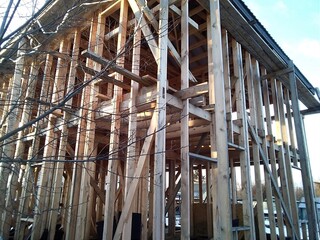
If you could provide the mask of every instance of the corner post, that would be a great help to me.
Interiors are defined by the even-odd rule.
[[[298,98],[297,86],[295,72],[295,68],[292,60],[289,64],[289,67],[293,67],[293,71],[289,73],[290,87],[292,106],[294,121],[299,152],[300,158],[301,170],[303,185],[304,193],[306,201],[306,205],[308,220],[308,225],[309,239],[313,239],[317,240],[319,239],[317,219],[317,215],[316,214],[317,210],[315,206],[314,196],[313,183],[311,172],[309,159],[306,142],[305,140],[304,125],[301,117]]]

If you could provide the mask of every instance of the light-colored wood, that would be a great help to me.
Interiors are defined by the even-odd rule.
[[[260,79],[263,80],[273,78],[281,77],[281,75],[283,75],[287,74],[291,72],[293,72],[293,67],[288,67],[288,68],[281,70],[271,73],[261,76]]]
[[[169,208],[168,206],[168,200],[167,202],[166,209],[168,209],[168,227],[168,236],[172,238],[173,238],[175,233],[175,227],[176,223],[175,222],[176,218],[175,209],[175,204],[170,204]],[[176,181],[175,174],[175,160],[169,162],[169,179],[168,177],[169,182],[168,193],[169,195],[167,196],[177,196],[173,193],[175,193],[175,179]]]
[[[284,92],[284,99],[286,107],[286,113],[288,125],[288,129],[290,138],[290,143],[293,154],[293,162],[294,166],[298,166],[297,155],[296,141],[295,137],[295,133],[293,125],[293,121],[292,110],[290,102],[290,96],[289,89],[286,88]]]
[[[176,13],[176,14],[181,16],[181,18],[183,17],[182,8],[181,10],[177,7],[175,5],[171,5],[170,7],[170,11],[171,10]],[[199,25],[191,18],[189,16],[187,20],[186,18],[187,23],[191,25],[193,27],[198,30],[199,29]]]
[[[294,120],[296,133],[297,142],[298,146],[300,159],[302,178],[304,190],[306,201],[306,205],[308,220],[308,233],[309,239],[319,239],[318,228],[318,224],[316,224],[316,218],[317,220],[315,204],[313,196],[314,196],[313,184],[310,166],[310,162],[307,150],[305,139],[304,126],[301,118],[298,99],[298,93],[295,72],[295,70],[289,74],[291,99],[292,103]],[[289,67],[294,67],[293,62],[291,62]]]
[[[32,162],[28,162],[27,164],[25,176],[22,185],[22,190],[20,198],[18,212],[16,220],[17,224],[17,229],[19,229],[15,234],[14,239],[20,239],[24,237],[24,231],[25,223],[21,222],[22,216],[28,212],[29,205],[29,201],[32,193],[32,185],[34,176],[33,175],[33,170],[31,167]],[[51,75],[53,58],[48,53],[46,57],[45,66],[43,80],[41,91],[40,99],[44,101],[49,101],[49,93],[51,82]],[[31,147],[29,149],[27,158],[29,161],[37,158],[38,152],[39,150],[40,136],[36,134],[40,132],[40,126],[45,123],[45,119],[43,119],[36,123],[35,132],[35,136],[32,141]],[[46,106],[40,105],[38,109],[38,115],[42,114],[45,110]]]
[[[64,167],[64,163],[59,161],[56,165],[55,179],[53,185],[51,209],[54,211],[50,212],[49,223],[49,238],[54,240],[55,228],[57,221],[59,210],[59,204],[60,196],[62,189],[62,178]],[[72,58],[69,71],[69,75],[67,87],[67,93],[72,91],[74,87],[75,79],[75,66],[78,59],[79,52],[80,38],[80,31],[76,30],[74,34],[73,47],[72,54]],[[64,110],[62,129],[61,130],[60,143],[58,153],[58,160],[65,160],[65,157],[67,149],[67,145],[68,129],[67,124],[70,118],[70,114]],[[65,105],[71,105],[73,99],[70,99]]]
[[[137,168],[135,170],[132,181],[128,190],[127,197],[125,201],[122,209],[122,213],[118,222],[118,224],[113,239],[116,240],[121,238],[122,232],[123,227],[124,223],[128,217],[129,212],[132,207],[132,201],[135,195],[138,186],[139,180],[143,171],[146,162],[155,136],[154,131],[155,133],[157,122],[157,118],[155,113],[152,118],[150,126],[148,130],[147,136],[144,141],[137,164]]]
[[[183,200],[181,204],[181,240],[190,239],[191,227],[191,199],[190,182],[191,178],[190,176],[190,172],[192,168],[190,168],[189,145],[189,125],[188,127],[189,119],[189,98],[183,100],[183,106],[181,116],[181,139],[180,137],[181,145],[181,197]],[[181,3],[181,69],[181,90],[189,88],[189,36],[188,17],[189,5],[187,0],[182,0]]]
[[[152,189],[151,185],[148,183],[153,182],[149,179],[151,179],[149,171],[150,167],[150,155],[147,155],[144,171],[142,174],[142,180],[141,207],[141,220],[142,224],[141,235],[141,239],[147,239],[148,237],[148,226],[149,220],[148,222],[149,214],[149,213],[153,212],[149,210],[151,209],[151,202],[149,202],[149,198],[148,194],[152,195],[151,189]]]
[[[153,208],[154,200],[153,202],[154,194],[154,183],[153,185],[154,179],[154,155],[150,155],[148,159],[150,163],[150,184],[149,201],[149,213],[148,228],[147,235],[148,239],[152,239],[153,229],[153,215],[154,213]]]
[[[79,239],[86,239],[90,238],[91,229],[95,229],[95,224],[91,223],[96,221],[92,212],[95,208],[96,196],[94,190],[90,183],[91,179],[95,179],[96,163],[93,161],[86,161],[83,165],[81,176],[81,183],[79,199],[79,204],[77,221],[77,225],[76,238]],[[83,90],[88,103],[87,107],[88,109],[88,113],[85,117],[86,123],[85,141],[84,154],[84,160],[95,159],[97,152],[97,146],[95,143],[95,131],[91,130],[96,128],[94,110],[97,106],[97,100],[96,95],[99,90],[98,86],[92,82]],[[98,55],[103,56],[103,43],[105,23],[100,18],[104,18],[101,13],[98,12],[92,15],[88,49],[95,52]],[[100,72],[101,68],[100,64],[95,63],[91,60],[87,59],[86,66]],[[92,77],[86,74],[84,80],[89,81]]]
[[[265,218],[263,208],[263,193],[261,175],[260,162],[259,149],[256,143],[252,143],[252,156],[254,163],[255,180],[256,192],[257,209],[258,213],[257,219],[259,226],[259,237],[266,240],[265,234],[264,228],[265,223],[264,222]],[[250,121],[256,131],[257,129],[257,115],[256,111],[257,107],[256,100],[260,96],[255,96],[255,93],[253,89],[253,81],[251,59],[250,53],[246,52],[245,57],[246,76],[248,91],[248,99],[250,110]]]
[[[155,114],[157,121],[155,141],[154,177],[154,183],[153,226],[153,239],[165,239],[165,199],[166,177],[165,164],[166,166],[166,153],[165,155],[166,145],[165,129],[166,123],[166,112],[167,72],[168,44],[168,0],[160,0],[159,21],[159,27],[158,31],[159,37],[158,45],[159,47],[157,55],[157,66],[158,64],[157,77],[158,81],[157,86],[157,97]]]
[[[144,17],[142,12],[141,12],[140,8],[135,0],[128,0],[128,2],[140,26],[142,32],[146,40],[154,58],[157,59],[157,47],[158,45],[154,38],[154,37],[151,30],[150,29],[147,22]]]
[[[208,92],[208,83],[206,82],[204,82],[191,87],[185,88],[187,89],[182,89],[179,91],[173,94],[173,95],[182,99],[183,100],[188,98],[192,98],[197,96]]]
[[[10,132],[16,128],[18,124],[17,117],[20,110],[16,105],[20,99],[20,91],[22,86],[22,82],[23,72],[25,61],[25,57],[24,57],[27,41],[25,38],[22,38],[21,42],[19,43],[17,55],[17,62],[15,66],[14,73],[12,80],[10,97],[8,103],[11,103],[10,110],[8,107],[8,112],[6,122],[6,131],[2,133],[4,135]],[[10,137],[3,141],[3,145],[0,158],[4,160],[0,164],[0,180],[1,178],[0,191],[2,193],[6,193],[7,189],[8,178],[11,170],[10,163],[14,156],[15,150],[14,141],[14,137]],[[3,196],[0,200],[0,236],[8,237],[10,226],[7,222],[3,222],[2,215],[5,210],[5,199]]]
[[[277,143],[279,149],[277,157],[279,169],[279,173],[281,185],[281,191],[285,202],[287,206],[290,206],[291,202],[289,195],[287,172],[287,170],[285,164],[283,144],[282,137],[282,130],[280,120],[280,113],[281,115],[279,104],[280,106],[277,96],[279,94],[278,89],[276,85],[276,79],[272,78],[270,84],[271,82],[271,87],[273,104],[274,114],[275,123],[276,145]],[[292,237],[292,231],[291,226],[286,226],[287,234]],[[289,213],[285,218],[285,219],[289,218],[292,219],[291,209],[290,208],[288,213]]]
[[[5,207],[6,211],[4,211],[2,217],[3,221],[8,223],[12,222],[13,214],[12,215],[13,210],[13,206],[20,203],[13,200],[14,199],[19,199],[20,196],[16,196],[16,192],[20,184],[18,181],[18,177],[19,169],[21,169],[21,163],[13,163],[13,171],[9,174],[8,185],[9,186],[7,190]],[[37,60],[34,60],[31,65],[31,68],[29,76],[27,80],[28,80],[26,91],[26,98],[33,98],[35,94],[36,85],[37,83],[37,79],[39,68]],[[15,150],[14,159],[23,159],[23,155],[25,150],[25,142],[22,140],[24,136],[24,132],[20,132],[19,131]],[[28,122],[31,118],[32,113],[32,109],[30,105],[27,100],[26,100],[23,106],[21,120],[18,126],[22,126]],[[4,233],[8,233],[10,229],[4,228]]]
[[[46,224],[48,212],[46,209],[48,205],[46,204],[49,200],[49,193],[46,188],[51,186],[52,179],[50,177],[53,171],[48,170],[53,169],[54,165],[51,161],[45,161],[42,168],[40,172],[38,190],[36,200],[34,223],[32,234],[33,239],[39,239],[43,232],[46,227]],[[53,93],[52,97],[51,102],[56,103],[60,102],[64,96],[63,86],[62,81],[65,77],[67,72],[67,68],[65,62],[63,58],[59,58],[57,64],[57,68],[55,77],[53,85]],[[43,159],[50,159],[55,157],[56,145],[56,136],[54,132],[54,124],[55,118],[54,114],[50,114],[48,123],[47,127],[49,130],[46,134],[44,150]],[[63,54],[68,54],[68,44],[67,40],[63,39],[60,43],[59,52]]]
[[[114,60],[120,59],[119,58],[115,59],[113,59],[113,61],[108,60],[89,50],[86,50],[82,52],[83,56],[91,59],[97,62],[102,65],[103,65],[104,68],[111,69],[124,76],[128,78],[144,85],[150,85],[147,83],[151,82],[146,80],[146,78],[141,77],[137,74],[130,71],[126,69],[122,66],[121,62],[117,61],[115,65]],[[123,87],[124,85],[117,83],[116,85]],[[118,79],[116,79],[117,82],[122,82]],[[120,50],[123,51],[123,49]],[[154,83],[153,80],[152,83]]]
[[[120,134],[120,126],[121,122],[119,117],[121,96],[122,94],[122,89],[116,86],[115,85],[113,94],[112,105],[113,107],[112,112],[113,114],[111,119],[110,150],[109,148],[110,155],[110,159],[108,163],[108,171],[106,179],[106,193],[105,210],[104,221],[103,240],[112,239],[113,229],[113,217],[115,213],[115,194],[116,190],[117,178],[116,174],[118,167],[118,153]],[[120,27],[118,36],[117,49],[117,53],[119,57],[116,60],[117,65],[124,67],[125,57],[123,53],[125,48],[126,38],[128,10],[128,3],[126,0],[122,0],[120,8],[119,27]],[[120,73],[115,76],[117,80],[123,81],[123,77]]]
[[[265,115],[267,128],[266,129],[266,133],[268,136],[272,136],[272,138],[269,143],[270,147],[269,153],[270,163],[272,171],[272,176],[274,179],[278,179],[278,175],[277,171],[276,160],[275,144],[273,140],[272,129],[271,115],[269,91],[268,80],[262,80],[263,92],[264,103],[265,109]],[[281,214],[282,215],[277,215],[277,222],[279,234],[279,236],[282,240],[284,237],[284,226],[283,215]],[[282,211],[280,199],[276,194],[275,199],[276,211],[278,212],[282,212]],[[262,67],[261,72],[262,74],[266,74],[266,70]],[[274,186],[278,187],[278,181],[276,181]]]
[[[221,36],[220,4],[219,0],[210,1],[210,20],[208,26],[210,29],[210,36],[208,36],[208,50],[211,44],[211,52],[207,51],[210,56],[208,67],[212,75],[209,79],[209,99],[209,104],[215,103],[215,114],[214,114],[216,138],[215,138],[218,161],[217,169],[218,173],[215,177],[219,178],[214,180],[218,183],[215,187],[217,187],[218,208],[218,212],[214,211],[212,212],[220,217],[214,216],[214,225],[219,225],[214,227],[214,230],[219,230],[214,233],[214,239],[232,239],[231,208],[230,194],[229,177],[230,172],[229,165],[227,130],[226,122],[225,95],[223,89],[224,89],[223,58]],[[214,91],[214,95],[210,94],[211,91]]]
[[[254,93],[256,104],[256,120],[257,122],[255,131],[260,132],[260,136],[262,139],[262,147],[264,152],[267,157],[269,157],[267,142],[265,135],[265,127],[263,106],[262,85],[260,80],[260,76],[259,65],[258,61],[252,58],[251,60],[252,68],[252,85]],[[277,240],[276,231],[276,226],[274,213],[275,211],[274,206],[274,202],[272,194],[272,190],[271,181],[269,174],[264,167],[264,174],[265,184],[268,212],[268,216],[270,228],[270,236],[272,240]],[[260,165],[260,160],[259,163]]]
[[[233,63],[234,67],[234,74],[236,79],[235,87],[236,103],[237,117],[241,122],[240,132],[239,139],[239,145],[243,147],[245,150],[240,152],[239,154],[241,169],[241,197],[243,202],[242,206],[243,210],[243,224],[246,226],[250,226],[250,231],[245,231],[245,238],[248,239],[255,235],[252,202],[252,191],[250,171],[250,156],[248,138],[247,116],[246,111],[246,99],[245,90],[244,73],[242,61],[242,54],[241,45],[232,38]],[[259,226],[259,239],[266,239],[263,220],[264,218],[263,214],[261,185],[258,181],[258,185],[260,185],[260,193],[258,190],[257,199]],[[247,72],[247,79],[248,75],[252,73]]]
[[[114,1],[113,3],[100,13],[101,17],[104,17],[112,14],[120,8],[120,6],[121,0],[116,0],[118,1]]]
[[[155,16],[150,10],[146,5],[145,7],[144,1],[140,0],[137,1],[137,6],[130,5],[132,6],[130,7],[134,7],[135,9],[139,8],[140,6],[140,9],[144,9],[146,16],[151,23],[154,28],[158,31],[159,31],[159,28],[161,32],[160,22],[158,23]],[[170,40],[171,39],[167,39],[168,43],[167,45],[170,50],[170,53],[174,58],[177,63],[177,64],[181,65],[181,60],[180,56],[178,52]],[[197,81],[191,72],[189,70],[189,77],[190,81],[194,82],[198,82]],[[153,55],[156,61],[158,61],[158,57],[155,53],[154,55],[154,51],[151,49]],[[146,32],[147,33],[148,32],[152,34],[149,28]],[[144,34],[146,38],[150,38],[150,34],[149,37],[145,35],[145,32]],[[144,22],[143,17],[141,22],[143,25],[143,20]],[[136,18],[139,19],[137,15],[136,13]],[[149,47],[151,48],[151,46],[149,43]],[[160,8],[161,4],[161,2],[159,6]],[[158,45],[154,45],[152,46],[156,46]],[[134,8],[133,11],[135,11]]]
[[[302,114],[317,110],[317,101],[304,84],[304,79],[298,79],[293,64],[289,65],[271,50],[258,34],[236,8],[230,1],[208,0],[187,1],[183,0],[119,0],[82,4],[80,8],[73,8],[65,16],[61,15],[64,23],[57,27],[58,34],[43,35],[42,31],[33,33],[21,71],[19,95],[20,108],[16,117],[21,123],[30,122],[30,127],[14,129],[12,149],[16,148],[14,158],[25,161],[10,164],[10,170],[19,169],[6,179],[6,206],[1,206],[1,221],[12,224],[15,229],[15,240],[28,237],[26,227],[33,223],[33,238],[40,238],[45,229],[49,230],[50,239],[54,239],[56,223],[62,223],[67,239],[88,239],[97,237],[96,223],[104,221],[105,227],[104,239],[111,239],[115,227],[115,239],[130,239],[132,230],[141,232],[141,239],[191,238],[199,238],[198,219],[202,221],[204,236],[209,239],[259,239],[258,229],[264,239],[265,221],[268,216],[271,239],[300,238],[291,167],[301,170],[307,188],[305,192],[309,206],[313,203],[313,188],[306,181],[312,181],[305,142],[302,122],[293,118],[294,113],[302,120],[297,107],[298,97],[288,91],[290,77],[295,79],[300,100],[308,107]],[[5,101],[0,112],[1,139],[14,124],[7,121],[13,104],[11,93],[14,87],[14,68],[19,69],[18,63],[22,58],[11,61],[5,55],[0,67],[0,99]],[[182,204],[181,231],[175,229],[176,204]],[[141,227],[132,229],[132,213],[141,213]],[[58,8],[60,3],[56,3],[41,15],[41,23]],[[198,213],[195,182],[198,172],[200,201],[202,211]],[[257,187],[257,206],[252,201],[253,195],[250,182],[254,176]],[[85,50],[84,54],[64,52],[59,44],[65,41],[67,50],[73,48]],[[77,9],[85,12],[72,17],[81,18],[74,26],[67,18]],[[41,54],[36,55],[38,42],[48,55],[45,63]],[[25,88],[32,78],[39,80],[32,90]],[[39,72],[34,74],[32,63],[39,59]],[[206,178],[206,197],[202,180],[204,173]],[[0,233],[10,231],[1,223]],[[0,143],[0,152],[9,148]],[[169,216],[169,228],[165,229],[164,224]],[[240,217],[239,226],[233,225],[235,219]],[[176,199],[182,186],[182,199]],[[262,201],[265,212],[268,206],[268,215],[263,215]],[[253,208],[259,212],[253,219]],[[20,43],[12,38],[15,47]],[[265,179],[265,193],[261,185]],[[29,107],[28,112],[21,104]],[[169,179],[169,189],[165,183]],[[296,134],[297,128],[302,135]]]
[[[132,177],[136,168],[137,160],[137,147],[136,143],[137,139],[137,117],[136,96],[138,95],[139,87],[139,83],[131,81],[131,86],[129,106],[129,119],[128,134],[129,138],[127,155],[126,164],[125,169],[126,167],[126,175],[128,176],[125,180],[125,198],[127,198],[127,194],[130,187],[132,181]],[[141,48],[140,44],[141,38],[141,29],[137,28],[138,27],[136,24],[136,32],[134,33],[134,37],[132,59],[132,73],[139,75],[140,65],[140,52]],[[128,215],[129,215],[127,220],[124,226],[123,235],[123,239],[131,239],[132,219],[132,212],[129,211]],[[138,200],[137,192],[133,200],[137,203]],[[138,213],[137,208],[133,208],[133,212]],[[144,206],[145,208],[148,206]]]
[[[277,94],[278,101],[279,105],[280,118],[282,137],[283,146],[285,151],[285,164],[288,182],[288,189],[290,201],[291,206],[290,206],[292,217],[293,222],[295,230],[299,235],[300,236],[299,218],[298,214],[297,201],[296,197],[295,188],[292,172],[292,163],[290,155],[290,153],[287,130],[287,126],[285,117],[284,106],[284,101],[283,96],[284,90],[281,82],[277,80],[277,86],[278,92],[281,94]]]
[[[299,239],[298,235],[293,228],[293,223],[292,219],[288,217],[289,215],[290,217],[290,213],[287,207],[287,205],[285,201],[282,196],[280,189],[276,186],[276,182],[275,178],[271,177],[272,186],[273,186],[275,193],[278,197],[280,200],[283,210],[284,213],[287,217],[286,218],[289,227],[293,230],[293,234],[295,238]],[[270,177],[271,175],[272,177],[271,171],[269,167],[267,159],[260,145],[258,145],[259,147],[259,152],[264,165]],[[258,137],[254,131],[253,127],[251,126],[249,122],[248,121],[249,131],[251,136],[253,140],[254,141],[258,144],[260,142]]]
[[[211,196],[218,196],[218,171],[217,166],[213,166],[208,163],[207,166],[207,183],[208,181],[207,190],[208,194],[207,201],[207,209],[209,209],[212,202],[212,213],[207,211],[207,217],[212,225],[207,225],[208,229],[210,229],[210,232],[215,239],[217,239],[220,233],[219,224],[219,212],[218,199]],[[208,82],[209,100],[209,104],[213,105],[215,102],[214,79],[213,62],[213,35],[212,22],[212,18],[209,13],[207,16],[207,38],[208,60]],[[216,134],[216,130],[215,121],[211,121],[209,126],[210,136],[210,154],[211,158],[217,158]],[[214,111],[211,115],[211,119],[215,119]]]
[[[78,211],[79,201],[81,182],[81,175],[83,166],[75,162],[72,167],[72,175],[68,203],[66,207],[66,215],[65,222],[67,226],[65,236],[66,234],[66,239],[71,239],[75,238]],[[75,148],[73,158],[79,160],[84,160],[84,155],[86,132],[86,120],[88,112],[89,101],[88,94],[88,87],[81,90],[80,95],[81,93],[81,99],[80,106],[85,106],[80,108],[79,113],[80,120],[78,122]],[[87,80],[89,77],[87,74]],[[81,46],[81,40],[80,43]],[[85,61],[88,62],[88,60]]]

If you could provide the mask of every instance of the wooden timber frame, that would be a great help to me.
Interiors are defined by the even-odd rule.
[[[7,240],[12,233],[14,239],[24,239],[29,236],[33,239],[55,239],[59,231],[64,231],[63,239],[254,239],[319,239],[319,221],[315,206],[313,183],[299,102],[304,104],[309,113],[320,106],[313,87],[265,30],[241,0],[159,0],[69,1],[56,1],[48,2],[36,16],[38,22],[24,29],[27,34],[18,35],[7,43],[8,49],[0,51],[0,151],[0,194],[5,197],[0,198],[0,238]],[[302,178],[308,217],[307,223],[299,221],[295,186],[294,171]]]

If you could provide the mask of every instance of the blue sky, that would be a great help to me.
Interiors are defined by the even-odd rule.
[[[243,0],[250,9],[288,56],[292,59],[294,63],[308,79],[314,87],[320,87],[320,0],[308,0],[304,1],[298,0]],[[320,156],[319,152],[320,144],[320,114],[310,115],[305,117],[305,124],[311,164],[314,180],[320,180]]]

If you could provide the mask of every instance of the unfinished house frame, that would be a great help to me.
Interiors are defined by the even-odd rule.
[[[36,240],[46,236],[52,240],[63,227],[64,239],[187,239],[193,238],[234,239],[319,239],[318,221],[315,208],[314,193],[303,123],[299,102],[305,106],[308,113],[319,111],[320,105],[315,89],[277,44],[241,0],[203,0],[191,1],[161,0],[67,1],[57,0],[48,2],[36,15],[34,20],[23,26],[1,51],[0,77],[1,119],[0,218],[0,233],[2,238],[24,239],[28,236]],[[302,179],[309,221],[301,222],[298,217],[293,171],[298,171]]]

